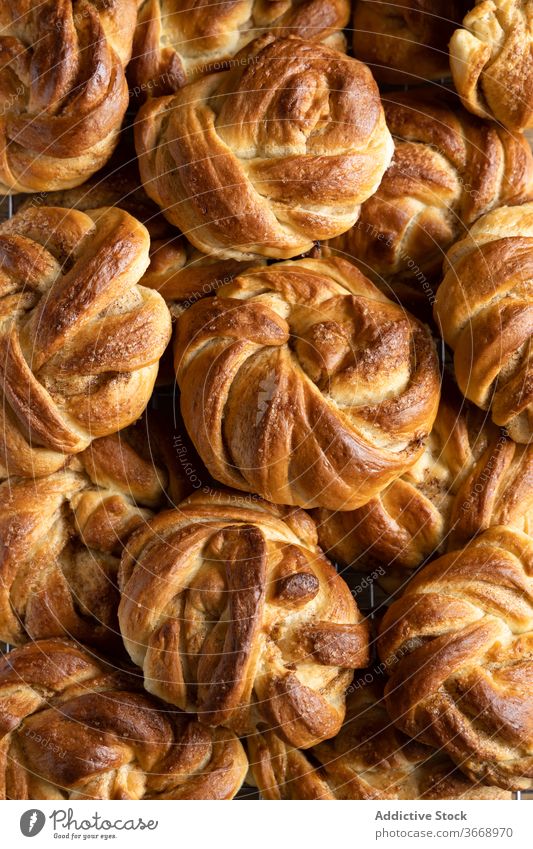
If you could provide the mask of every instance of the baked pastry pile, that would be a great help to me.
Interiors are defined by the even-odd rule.
[[[289,746],[273,732],[267,730],[249,737],[247,747],[252,776],[264,799],[367,799],[392,800],[501,799],[512,798],[509,792],[494,786],[488,786],[467,778],[445,753],[408,737],[392,724],[383,697],[383,685],[376,679],[370,684],[364,684],[366,676],[375,677],[370,670],[354,683],[347,698],[346,720],[338,735],[304,752]]]
[[[37,641],[14,650],[0,662],[0,730],[3,756],[0,771],[1,797],[20,799],[228,799],[233,797],[243,781],[248,765],[242,745],[233,733],[225,729],[210,729],[178,711],[166,712],[163,705],[140,689],[134,674],[115,669],[70,641],[54,639]]]
[[[402,281],[420,290],[426,278],[437,284],[442,269],[443,253],[483,214],[498,206],[520,204],[532,200],[533,180],[533,156],[530,146],[522,134],[510,132],[497,124],[472,116],[462,108],[454,95],[426,86],[403,92],[388,92],[382,97],[386,120],[395,141],[395,155],[377,191],[363,205],[356,225],[330,243],[335,252],[355,262],[364,272],[378,282],[384,279],[398,295]]]
[[[10,213],[0,225],[0,639],[7,644],[0,663],[0,799],[233,799],[246,781],[265,799],[500,800],[533,786],[533,155],[523,130],[533,126],[532,4],[526,0],[392,3],[338,0],[252,0],[218,3],[167,0],[7,0],[0,7],[0,192]],[[366,602],[362,591],[375,583],[380,590]]]

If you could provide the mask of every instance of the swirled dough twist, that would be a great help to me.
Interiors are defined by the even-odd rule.
[[[3,0],[0,9],[0,193],[45,191],[79,185],[105,163],[116,145],[129,97],[124,69],[130,57],[136,17],[136,0]]]
[[[235,61],[230,70],[210,75],[168,96],[152,100],[141,108],[136,125],[136,143],[142,180],[148,194],[157,202],[167,216],[201,252],[243,260],[255,255],[288,258],[310,250],[316,240],[332,238],[348,229],[358,218],[360,204],[374,193],[393,155],[393,143],[385,122],[378,90],[368,67],[325,46],[293,38],[278,38],[269,35],[255,40]]]
[[[348,24],[350,9],[349,0],[235,0],[214,4],[209,0],[140,0],[132,57],[128,70],[134,93],[146,96],[171,93],[192,79],[232,64],[232,59],[245,45],[266,32],[279,36],[297,36],[310,41],[323,41],[339,49],[345,49],[345,40],[341,30]]]
[[[227,283],[238,273],[258,261],[242,263],[234,259],[222,259],[215,253],[209,256],[195,249],[185,237],[165,219],[159,208],[147,195],[139,181],[138,171],[134,160],[127,162],[121,144],[120,157],[114,156],[103,171],[76,188],[29,196],[21,209],[25,209],[27,205],[67,207],[89,212],[102,207],[118,206],[143,223],[150,235],[150,264],[140,280],[141,285],[158,291],[165,300],[173,316],[201,298],[216,292],[218,287]]]
[[[427,566],[412,579],[402,597],[391,605],[382,622],[378,647],[381,658],[392,673],[386,688],[386,708],[397,726],[411,737],[443,749],[470,778],[512,790],[533,788],[533,542],[528,535],[504,526],[498,526],[488,530],[461,550],[448,554]]]
[[[159,294],[136,284],[148,265],[149,235],[143,225],[121,209],[103,208],[92,213],[34,206],[24,210],[0,226],[0,365],[1,387],[0,426],[0,470],[3,475],[41,476],[60,469],[69,455],[85,450],[93,438],[114,433],[137,419],[148,403],[156,377],[159,359],[170,339],[171,323],[169,311]]]
[[[431,291],[427,283],[436,283],[440,276],[444,254],[475,220],[495,207],[518,204],[533,199],[533,154],[527,141],[522,134],[514,134],[492,122],[478,119],[462,109],[456,97],[429,87],[382,96],[387,124],[395,140],[395,155],[376,193],[363,204],[360,217],[352,229],[330,242],[331,246],[357,263],[372,279],[390,281],[395,294],[398,282],[407,282],[429,298]]]
[[[494,423],[507,429],[512,439],[521,443],[529,443],[533,433],[533,202],[514,207],[502,207],[487,214],[477,221],[464,239],[453,246],[448,253],[444,267],[445,275],[437,293],[434,314],[444,339],[453,350],[456,379],[463,394],[483,409],[490,409]]]
[[[122,596],[118,616],[125,645],[133,661],[143,669],[145,688],[168,702],[198,714],[201,721],[213,726],[225,726],[245,735],[259,726],[274,728],[290,744],[305,748],[337,732],[344,718],[344,692],[351,679],[353,669],[364,664],[368,654],[368,629],[346,584],[317,547],[315,524],[303,511],[279,508],[260,500],[226,492],[213,491],[192,496],[175,510],[161,513],[132,536],[122,557],[120,580]]]
[[[448,384],[444,389],[436,420],[423,455],[412,468],[364,506],[349,512],[318,510],[314,513],[321,547],[338,562],[360,569],[374,569],[379,563],[386,571],[386,576],[378,580],[386,586],[403,580],[410,571],[432,555],[463,545],[475,535],[493,525],[507,524],[529,534],[533,529],[533,446],[517,445],[486,419],[487,415],[465,402]]]
[[[94,440],[86,450],[69,461],[68,468],[34,480],[12,477],[0,484],[0,639],[11,644],[19,644],[29,639],[68,636],[113,652],[122,648],[117,619],[118,596],[117,577],[121,551],[130,534],[149,519],[154,511],[180,502],[190,491],[187,478],[174,457],[175,448],[158,421],[151,416],[116,434]]]
[[[337,736],[314,747],[309,754],[289,746],[273,732],[267,731],[251,735],[246,741],[251,773],[264,799],[418,800],[485,799],[512,799],[511,793],[468,780],[446,754],[406,737],[392,723],[385,708],[382,685],[376,681],[379,672],[370,670],[364,674],[360,674],[347,698],[347,712],[345,722]],[[371,684],[361,683],[373,679]]]
[[[519,131],[533,127],[533,0],[476,0],[475,6],[470,10],[464,19],[462,28],[455,31],[450,41],[450,63],[455,86],[466,108],[477,115],[494,120],[508,129]]]
[[[197,302],[178,319],[175,358],[184,422],[203,461],[215,479],[236,488],[250,490],[276,503],[347,510],[363,505],[411,466],[422,452],[437,411],[440,387],[436,353],[429,331],[380,292],[351,264],[341,259],[315,260],[306,259],[248,271],[217,291],[217,297]]]
[[[167,707],[141,690],[134,676],[114,669],[91,652],[65,640],[54,639],[34,642],[10,652],[0,660],[0,799],[64,800],[71,799],[131,800],[148,799],[232,799],[239,789],[247,771],[246,755],[238,739],[226,729],[208,729],[189,716]]]

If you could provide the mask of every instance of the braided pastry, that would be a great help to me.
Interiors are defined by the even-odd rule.
[[[144,226],[120,209],[102,209],[91,214],[73,210],[32,207],[0,226],[0,283],[2,319],[0,325],[0,370],[2,393],[0,409],[0,473],[28,476],[48,474],[62,467],[67,456],[84,450],[93,438],[114,433],[137,419],[149,400],[157,373],[158,361],[169,340],[171,329],[170,315],[161,296],[136,284],[148,265],[149,236]]]
[[[215,479],[236,488],[254,491],[276,503],[347,510],[361,506],[409,468],[420,455],[438,409],[439,375],[433,342],[428,330],[375,288],[354,266],[341,259],[318,260],[306,259],[247,271],[217,291],[217,297],[198,302],[180,316],[177,328],[175,358],[184,422],[204,463]]]
[[[247,761],[240,741],[226,729],[208,729],[190,717],[164,705],[140,690],[133,675],[117,671],[87,651],[65,640],[42,640],[14,650],[0,659],[0,799],[72,799],[231,799],[240,788],[247,770]]]
[[[279,508],[254,498],[215,491],[193,495],[176,510],[160,514],[133,535],[122,558],[120,580],[122,595],[118,617],[125,645],[133,661],[143,668],[146,689],[168,702],[195,713],[208,725],[228,727],[240,734],[250,733],[259,725],[276,729],[290,744],[305,748],[337,732],[344,718],[344,693],[355,668],[364,665],[368,656],[368,631],[348,588],[317,547],[315,523],[302,511]]]
[[[391,718],[401,730],[425,743],[443,748],[470,778],[513,790],[533,789],[533,540],[527,535],[504,526],[498,526],[489,530],[461,550],[444,556],[425,568],[412,579],[403,596],[390,607],[383,619],[379,644],[380,656],[392,673],[386,689],[386,705]]]
[[[533,434],[533,353],[531,342],[533,331],[533,202],[517,207],[502,207],[489,213],[474,224],[466,238],[454,245],[447,256],[444,268],[445,276],[439,288],[434,308],[435,317],[444,339],[454,351],[454,364],[457,381],[463,394],[483,409],[490,409],[493,421],[500,426],[506,427],[512,439],[521,443],[529,443]]]
[[[496,787],[488,787],[471,781],[464,776],[447,755],[406,737],[392,725],[385,708],[381,686],[373,683],[354,690],[348,697],[345,723],[337,736],[314,747],[308,754],[286,745],[274,732],[268,731],[250,736],[247,741],[251,772],[263,798],[270,799],[416,800],[489,799],[511,799],[511,794]]]
[[[320,545],[338,562],[360,569],[382,564],[387,565],[387,578],[380,583],[392,583],[434,553],[463,545],[479,532],[493,525],[508,524],[528,533],[533,530],[533,446],[520,446],[508,439],[494,426],[485,422],[483,413],[471,405],[466,406],[447,385],[425,452],[413,467],[364,506],[349,512],[315,510]]]
[[[360,217],[352,229],[334,240],[331,246],[352,257],[372,278],[410,281],[429,298],[430,290],[427,278],[440,274],[444,252],[464,233],[464,229],[493,207],[520,203],[533,199],[533,154],[523,135],[514,135],[494,124],[475,118],[461,108],[456,98],[431,88],[403,93],[387,94],[383,101],[387,124],[395,140],[395,156],[376,193],[362,205]]]
[[[3,0],[0,13],[0,193],[33,192],[79,185],[99,168],[110,156],[117,142],[121,124],[128,104],[128,91],[124,69],[130,57],[136,17],[136,0],[18,0]]]
[[[149,195],[159,204],[169,221],[177,225],[201,252],[242,260],[257,255],[285,258],[309,251],[317,239],[332,238],[348,229],[357,220],[360,204],[374,193],[391,159],[394,147],[386,125],[377,87],[367,67],[327,47],[293,38],[261,37],[237,57],[230,70],[207,76],[169,96],[152,100],[141,108],[136,126],[136,143],[142,180]]]
[[[471,5],[472,0],[399,0],[395,2],[379,2],[375,0],[357,0],[354,4],[353,29],[353,50],[356,57],[369,64],[376,79],[389,84],[415,83],[423,79],[430,80],[450,75],[448,48],[448,42],[455,28]]]
[[[68,635],[82,641],[106,647],[120,645],[116,616],[118,604],[117,575],[122,546],[132,532],[147,521],[155,509],[180,501],[190,490],[187,480],[173,460],[171,446],[154,422],[141,421],[137,426],[96,440],[63,470],[35,480],[12,478],[0,485],[0,639],[16,645],[28,639]]]
[[[477,0],[464,19],[463,27],[454,32],[450,41],[450,64],[455,86],[465,107],[478,116],[491,118],[511,130],[519,131],[533,127],[533,2],[529,0]]]
[[[349,0],[232,0],[214,5],[210,0],[140,0],[137,27],[135,33],[132,59],[128,71],[135,95],[162,95],[172,93],[191,79],[232,65],[231,58],[251,41],[266,32],[279,36],[297,36],[310,41],[322,41],[342,50],[346,45],[341,31],[349,21],[350,5]]]
[[[94,213],[96,209],[109,206],[117,206],[134,216],[145,225],[150,235],[149,266],[139,282],[144,286],[159,292],[164,299],[173,318],[197,300],[215,293],[219,286],[229,283],[238,272],[256,263],[242,263],[232,259],[221,259],[216,255],[208,256],[195,249],[180,232],[167,222],[158,207],[146,194],[139,182],[138,169],[124,157],[123,144],[121,140],[120,159],[114,156],[104,171],[85,183],[81,187],[31,196],[21,208],[25,209],[29,205],[66,207]],[[170,343],[161,357],[156,382],[158,386],[174,384],[175,378],[172,360],[172,348]]]

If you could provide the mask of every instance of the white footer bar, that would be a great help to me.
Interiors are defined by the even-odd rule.
[[[14,802],[3,802],[2,810],[3,847],[47,847],[65,845],[103,845],[151,848],[155,846],[194,849],[288,849],[293,845],[313,849],[360,849],[398,847],[421,849],[448,847],[503,847],[507,849],[531,849],[533,845],[532,806],[514,801],[464,802],[305,802],[268,803],[249,801],[234,805],[206,801],[80,802]]]

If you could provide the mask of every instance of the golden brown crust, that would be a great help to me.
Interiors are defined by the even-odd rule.
[[[412,579],[402,597],[391,606],[383,619],[378,647],[382,660],[392,672],[386,690],[387,709],[394,723],[407,734],[431,745],[442,747],[469,777],[512,790],[533,788],[533,703],[531,697],[533,682],[533,543],[528,535],[504,526],[497,526],[487,531],[463,549],[444,556],[425,568]]]
[[[384,95],[383,102],[387,124],[395,140],[394,160],[386,172],[377,192],[362,205],[360,217],[352,229],[331,242],[331,246],[356,261],[364,272],[376,280],[408,280],[429,298],[428,276],[431,280],[440,272],[444,253],[476,219],[494,207],[522,203],[533,198],[533,155],[525,138],[490,122],[475,118],[460,107],[457,97],[428,87],[411,91]]]
[[[247,44],[267,31],[278,36],[296,36],[311,41],[325,41],[342,50],[346,45],[341,31],[349,21],[350,5],[348,0],[261,0],[232,0],[214,5],[210,0],[180,0],[140,0],[138,17],[131,62],[128,68],[128,76],[132,83],[134,95],[159,96],[174,92],[186,82],[213,71],[219,70]]]
[[[306,259],[250,270],[217,291],[217,297],[198,302],[178,318],[175,358],[184,422],[202,459],[215,479],[236,488],[253,491],[276,503],[347,510],[361,506],[414,463],[421,453],[438,408],[439,376],[434,345],[428,330],[387,298],[352,265],[341,259],[317,260]]]
[[[404,578],[406,573],[434,554],[463,545],[475,535],[493,525],[507,524],[529,534],[533,528],[533,446],[518,446],[487,420],[486,415],[462,400],[450,385],[445,385],[437,417],[424,453],[412,468],[364,506],[354,511],[334,512],[321,509],[314,512],[321,547],[340,563],[369,569],[381,564],[387,567],[386,583]]]
[[[367,67],[327,47],[298,39],[267,36],[257,39],[240,54],[230,70],[208,76],[167,97],[154,99],[141,108],[136,125],[136,144],[144,189],[201,252],[244,261],[258,255],[285,258],[309,251],[317,239],[332,238],[348,229],[357,219],[360,204],[375,191],[392,156],[393,144],[384,120],[378,89]],[[274,73],[277,86],[271,88]]]
[[[0,468],[3,474],[37,476],[57,471],[69,456],[86,448],[94,438],[116,432],[137,419],[148,402],[156,378],[159,359],[170,338],[171,325],[169,311],[160,295],[136,284],[148,265],[149,236],[143,225],[123,210],[106,208],[89,213],[66,209],[29,207],[0,226],[1,285],[0,370],[3,391],[0,418]]]
[[[196,713],[207,724],[229,727],[241,734],[253,732],[259,723],[274,729],[295,746],[308,747],[339,730],[344,714],[344,692],[351,679],[353,668],[363,665],[368,654],[368,631],[349,590],[316,545],[316,528],[303,511],[279,508],[255,498],[228,492],[215,491],[193,495],[176,510],[160,514],[132,536],[122,559],[120,577],[122,597],[119,610],[120,629],[130,657],[143,669],[146,688],[165,700]]]
[[[136,425],[118,433],[96,440],[63,470],[35,480],[11,478],[0,485],[0,639],[16,645],[26,640],[65,635],[110,649],[120,647],[116,614],[118,605],[117,577],[120,554],[129,535],[149,519],[153,511],[180,501],[190,490],[187,479],[173,457],[174,449],[152,416],[150,423],[144,418]]]
[[[136,17],[136,0],[45,0],[41,2],[6,0],[0,10],[0,144],[0,193],[31,192],[69,187],[79,185],[105,163],[114,149],[128,102],[128,91],[124,69],[130,57]]]
[[[375,0],[357,0],[354,4],[353,29],[353,48],[355,56],[368,64],[378,81],[393,84],[415,84],[423,80],[429,80],[449,76],[450,72],[448,49],[448,42],[455,28],[471,5],[471,0],[397,0],[393,2],[379,2]]]
[[[450,41],[450,63],[455,86],[465,107],[478,116],[492,119],[511,130],[518,131],[533,127],[533,5],[530,0],[476,0],[474,7],[469,10],[464,19],[462,28],[456,30]]]
[[[119,207],[143,223],[150,234],[150,264],[139,282],[145,287],[159,291],[174,316],[192,303],[215,292],[222,285],[231,281],[236,274],[252,265],[232,259],[222,259],[215,255],[208,256],[195,249],[182,234],[167,221],[159,208],[148,196],[139,181],[138,170],[134,161],[126,162],[121,144],[121,158],[114,157],[103,172],[99,173],[78,188],[32,195],[20,209],[23,210],[29,206],[54,206],[72,208],[91,213],[100,208],[114,206]]]
[[[531,347],[533,325],[533,202],[516,207],[502,207],[487,214],[477,221],[463,240],[455,244],[446,257],[445,276],[437,294],[434,312],[443,337],[453,350],[456,379],[463,394],[483,409],[490,409],[493,421],[508,430],[511,437],[517,442],[528,443],[533,435],[533,354]]]
[[[305,753],[290,747],[272,732],[253,734],[247,741],[251,773],[264,799],[410,800],[495,799],[511,799],[511,794],[496,787],[487,787],[464,776],[447,755],[406,737],[392,723],[385,708],[382,687],[374,681],[371,685],[359,684],[347,698],[347,711],[344,724],[337,736],[322,743]]]
[[[65,640],[42,640],[12,651],[0,661],[0,799],[232,799],[241,785],[247,770],[246,756],[238,739],[226,729],[208,729],[190,717],[168,708],[142,691],[132,674],[116,671],[93,654]]]

